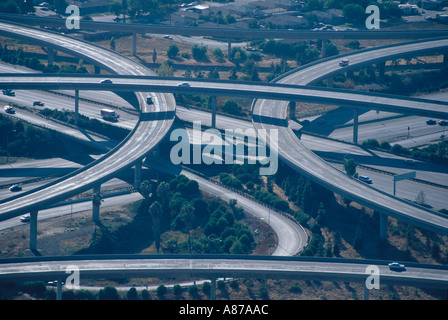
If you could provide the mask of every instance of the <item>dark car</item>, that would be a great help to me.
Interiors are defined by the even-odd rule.
[[[15,96],[15,92],[10,89],[5,89],[3,90],[2,91],[3,95],[14,96]]]
[[[22,190],[22,187],[18,185],[14,185],[12,186],[8,189],[12,192],[17,192]]]
[[[34,101],[33,104],[33,106],[44,106],[44,103],[40,101]]]
[[[430,119],[428,120],[426,120],[426,124],[429,125],[434,125],[438,123],[434,120]]]
[[[447,126],[448,125],[448,121],[444,120],[441,120],[437,123],[441,126]]]

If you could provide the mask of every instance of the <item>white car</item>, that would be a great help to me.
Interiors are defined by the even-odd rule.
[[[349,65],[349,61],[348,59],[344,59],[340,61],[339,64],[341,67],[344,67]]]
[[[364,182],[370,184],[372,183],[372,179],[369,177],[364,175],[360,175],[358,178],[359,180]]]
[[[4,107],[4,111],[7,113],[12,114],[16,113],[15,112],[14,108],[8,105]]]
[[[390,270],[395,271],[405,271],[406,269],[404,264],[401,264],[397,262],[393,262],[388,264]]]
[[[28,222],[30,221],[30,217],[29,215],[25,215],[21,217],[20,220],[22,222]]]
[[[181,83],[180,83],[176,86],[183,87],[189,87],[192,85],[188,82],[183,82]]]

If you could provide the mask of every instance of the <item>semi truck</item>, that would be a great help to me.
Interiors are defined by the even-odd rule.
[[[111,121],[118,121],[119,116],[114,110],[108,109],[101,109],[101,112],[100,112],[103,119]]]

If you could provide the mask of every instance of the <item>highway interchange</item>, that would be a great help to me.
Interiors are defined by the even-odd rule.
[[[276,109],[277,111],[275,115],[270,114],[269,111],[266,114],[261,111],[262,112],[258,111],[264,109],[256,106],[258,105],[256,104],[255,103],[254,114],[265,115],[263,116],[273,117],[277,117],[281,119],[283,115],[286,115],[286,111],[284,107],[274,108],[267,108],[266,105],[270,103],[277,103],[274,101],[261,100],[263,101],[261,102],[265,101],[265,107],[264,105],[265,110],[272,110]],[[294,144],[292,145],[298,146],[298,151],[299,149],[301,153],[305,150],[302,146],[297,140],[295,136],[294,137]],[[286,135],[284,136],[288,138],[288,139],[292,139],[292,135],[290,133],[287,128],[284,128],[279,130],[284,130]],[[305,79],[302,75],[299,83],[294,83],[297,84],[306,84],[309,79]],[[254,123],[256,128],[257,126],[258,125],[263,125],[261,126],[265,125],[257,121],[257,123]],[[361,185],[363,185],[358,182],[354,182],[357,186]],[[285,78],[285,83],[292,79]],[[317,158],[314,158],[319,162],[321,162],[321,160]],[[379,58],[374,58],[377,59],[384,59],[384,56]],[[438,283],[444,284],[443,280],[442,280]],[[442,271],[443,277],[447,275],[443,272]],[[290,160],[293,164],[293,165],[297,165],[297,164]],[[304,170],[303,166],[302,168],[301,166],[300,171]],[[285,154],[281,154],[282,157],[285,157]],[[328,70],[326,72],[330,73],[332,72]],[[439,104],[435,103],[434,106],[438,105]],[[197,270],[201,270],[200,266]],[[441,221],[442,225],[445,222]],[[286,150],[281,148],[280,148],[280,150]],[[398,55],[401,53],[395,53]],[[309,156],[308,152],[306,156]],[[442,115],[443,118],[443,114],[438,114]],[[289,140],[290,142],[293,140]],[[402,209],[398,209],[399,211]],[[389,199],[390,197],[386,198]],[[332,170],[334,169],[329,169]],[[436,224],[438,223],[437,221]]]

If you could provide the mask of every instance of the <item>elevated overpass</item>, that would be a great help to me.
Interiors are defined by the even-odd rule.
[[[278,147],[280,157],[293,167],[328,189],[356,202],[387,215],[437,233],[448,234],[448,219],[444,215],[391,196],[346,175],[321,159],[302,145],[291,129],[287,128],[286,116],[289,103],[283,101],[300,101],[329,104],[356,108],[366,108],[441,118],[448,118],[448,104],[438,101],[414,98],[407,98],[390,95],[380,95],[333,89],[304,87],[303,82],[314,82],[331,73],[340,72],[346,69],[339,66],[340,56],[294,70],[272,84],[248,83],[225,81],[215,81],[191,80],[191,86],[178,86],[179,82],[185,80],[152,77],[124,76],[111,77],[112,83],[101,83],[101,78],[94,76],[82,77],[70,76],[32,75],[22,74],[15,76],[6,76],[0,78],[0,85],[5,88],[96,90],[110,90],[116,92],[138,90],[156,92],[165,92],[218,95],[231,95],[249,97],[265,97],[255,102],[251,121],[257,129],[275,129],[279,132]],[[370,61],[376,62],[403,54],[422,53],[426,50],[433,52],[448,46],[448,38],[435,40],[417,41],[406,44],[383,47],[376,50],[367,50],[343,57],[354,60],[350,67],[354,68]],[[33,196],[29,197],[30,205],[26,206],[26,196],[4,202],[0,211],[0,218],[18,215],[30,209],[33,205]],[[381,233],[384,239],[385,216],[382,216]]]
[[[208,257],[187,257],[170,260],[165,256],[161,259],[144,259],[140,260],[106,256],[101,259],[94,257],[88,261],[76,257],[62,258],[50,257],[37,260],[4,260],[0,269],[0,277],[4,280],[65,278],[67,264],[76,264],[86,277],[109,276],[164,275],[171,274],[201,275],[208,274],[215,276],[223,275],[244,277],[255,276],[306,278],[335,280],[365,281],[365,264],[376,264],[372,261],[358,260],[341,265],[337,259],[330,260],[330,265],[315,260],[298,262],[288,262],[284,260],[272,262],[268,259],[262,258],[255,263],[247,263],[253,258],[245,257],[217,257],[216,261]],[[417,220],[421,226],[446,235],[446,218],[430,211],[383,194],[349,177],[327,164],[304,147],[289,128],[254,121],[255,128],[274,128],[279,130],[279,149],[281,157],[296,170],[309,176],[315,181],[345,196],[386,214],[414,224]],[[407,272],[395,273],[389,271],[382,261],[381,266],[382,281],[415,286],[437,286],[447,288],[447,270],[439,266],[409,265]],[[270,100],[255,100],[252,113],[262,119],[276,118],[281,119],[286,115],[288,104]],[[317,63],[294,71],[275,81],[279,83],[304,85],[318,79],[317,74],[305,69],[319,64]],[[142,134],[140,121],[138,126],[121,146],[128,146],[127,141],[137,134]],[[139,152],[138,142],[135,149],[127,149],[133,152]],[[70,181],[71,187],[76,188],[76,181]],[[328,73],[320,72],[323,77],[333,71],[327,69]],[[378,59],[387,60],[387,54],[384,55]],[[143,95],[138,97],[142,107]],[[106,178],[106,173],[98,172]],[[363,62],[369,60],[368,54]],[[336,66],[337,57],[332,65]],[[58,196],[50,195],[53,200]],[[265,111],[275,109],[273,113]],[[108,155],[115,154],[116,149]],[[66,184],[68,179],[60,182]],[[140,139],[139,143],[146,143]],[[331,59],[323,61],[328,63]],[[15,34],[9,30],[10,34]]]
[[[387,284],[444,289],[448,288],[448,267],[444,266],[413,263],[406,263],[406,271],[401,272],[391,271],[388,267],[388,261],[351,259],[286,257],[230,255],[158,255],[154,256],[142,255],[104,255],[96,256],[43,257],[4,259],[0,260],[0,281],[5,282],[12,281],[28,281],[32,280],[47,281],[57,280],[59,284],[67,278],[66,270],[73,270],[74,265],[79,272],[80,280],[95,278],[134,278],[173,277],[177,279],[196,277],[207,277],[213,279],[220,277],[282,279],[359,282],[364,283],[371,273],[366,271],[368,266],[378,266],[380,284]]]
[[[380,237],[383,239],[387,238],[387,216],[391,216],[400,220],[437,233],[447,234],[447,229],[441,226],[446,224],[448,220],[446,216],[389,195],[380,191],[372,192],[372,188],[349,177],[326,162],[304,146],[290,128],[275,125],[263,119],[277,118],[284,119],[290,106],[288,102],[282,102],[273,100],[257,99],[252,103],[252,118],[253,124],[257,130],[264,129],[269,133],[269,129],[278,129],[278,145],[274,147],[279,153],[280,158],[294,170],[309,177],[313,181],[351,200],[366,206],[380,213]],[[310,85],[346,70],[337,64],[343,58],[350,60],[349,70],[375,63],[381,63],[398,57],[423,54],[427,48],[429,52],[433,52],[446,50],[448,43],[448,38],[442,38],[404,43],[363,50],[318,61],[293,70],[273,80],[274,83],[302,85]],[[354,130],[357,130],[358,107],[354,106]],[[266,141],[269,145],[271,140],[268,136]],[[255,121],[256,117],[262,121]]]
[[[176,78],[130,76],[114,76],[106,77],[114,83],[108,84],[101,83],[105,76],[86,76],[34,74],[19,74],[15,76],[8,74],[0,74],[0,87],[21,90],[109,90],[115,92],[128,92],[135,90],[149,92],[168,92],[180,94],[198,94],[214,96],[226,96],[300,102],[334,105],[352,108],[363,108],[444,119],[448,119],[448,102],[427,99],[381,94],[307,86],[272,83],[248,82],[239,81],[207,80]],[[286,119],[286,110],[282,108],[282,114],[275,108],[270,108],[268,113],[263,114],[266,118],[279,119]],[[189,86],[179,86],[179,84],[188,80]]]
[[[73,196],[85,190],[93,188],[98,190],[101,183],[106,181],[114,176],[116,172],[140,163],[147,153],[159,143],[169,130],[174,120],[175,102],[172,94],[157,94],[153,99],[154,105],[146,105],[146,93],[137,92],[128,96],[130,103],[140,110],[140,119],[133,131],[115,148],[102,157],[83,168],[40,188],[23,193],[19,196],[11,198],[9,202],[1,204],[2,211],[7,213],[2,215],[2,219],[14,217],[24,212],[31,212],[31,227],[32,235],[31,248],[35,247],[35,241],[38,210],[46,207],[51,204]],[[6,36],[47,46],[80,57],[97,65],[115,74],[138,75],[155,75],[152,71],[122,55],[95,45],[63,35],[51,32],[18,25],[0,22],[0,34]],[[145,119],[145,115],[156,113],[171,114],[171,117],[165,117],[159,120]]]

